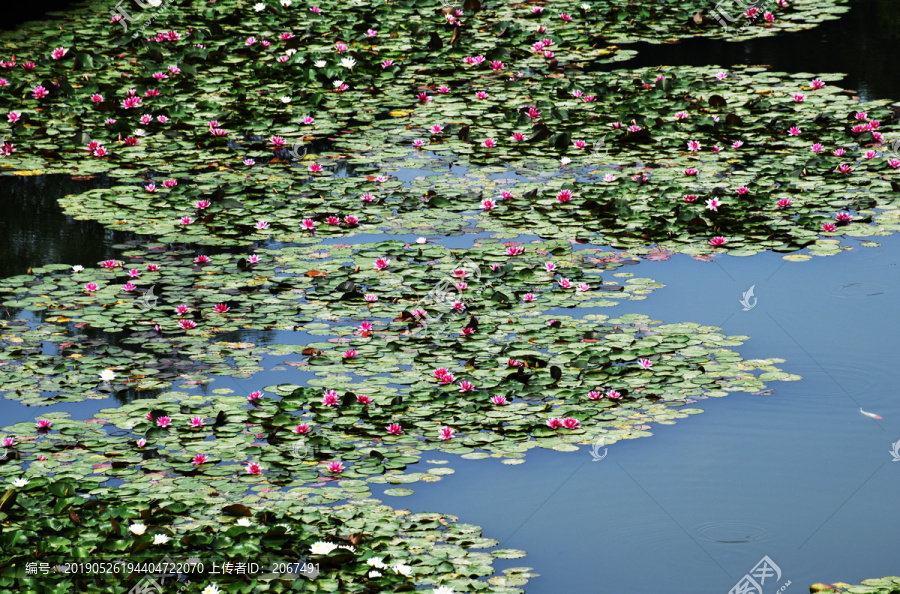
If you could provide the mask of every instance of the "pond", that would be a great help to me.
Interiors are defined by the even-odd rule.
[[[439,80],[470,92],[488,89],[478,106],[502,93],[538,104],[544,116],[524,115],[532,106],[475,108],[448,101],[426,122],[393,94],[367,104],[382,69],[400,89],[416,77],[393,66],[328,71],[371,86],[344,104],[337,84],[314,100],[315,67],[298,83],[266,82],[316,115],[315,132],[266,104],[233,117],[185,82],[178,87],[199,110],[191,114],[172,102],[156,112],[181,120],[152,151],[86,162],[38,124],[42,110],[28,106],[27,126],[11,127],[17,150],[0,161],[0,203],[2,331],[0,437],[16,436],[0,460],[2,481],[28,476],[32,486],[0,509],[22,540],[63,525],[49,511],[30,526],[17,506],[73,510],[64,535],[83,529],[102,555],[63,539],[33,560],[190,557],[216,538],[232,560],[263,550],[263,561],[316,563],[270,583],[267,591],[392,591],[395,586],[430,591],[563,592],[781,592],[897,574],[893,548],[900,414],[891,359],[900,346],[895,302],[900,290],[896,165],[865,166],[891,157],[900,86],[889,50],[900,41],[900,6],[885,0],[850,0],[820,8],[798,0],[792,24],[831,14],[819,26],[735,40],[708,25],[693,39],[666,19],[631,30],[618,15],[598,39],[592,30],[552,31],[560,67],[515,48],[492,54],[490,43],[536,24],[511,9],[467,0],[458,16],[498,19],[468,39],[475,53],[522,64],[526,84],[437,71],[415,90],[437,97]],[[813,139],[840,148],[860,99],[882,126],[856,131],[859,151],[874,144],[878,154],[849,160],[862,181],[806,152]],[[579,120],[570,93],[615,70],[596,91],[630,130],[604,147],[594,115]],[[267,8],[242,7],[263,29],[222,18],[222,27],[199,23],[211,48],[224,31],[274,39],[292,4],[283,0]],[[739,135],[715,118],[682,130],[667,124],[670,83],[720,115]],[[179,570],[180,592],[265,591],[232,578]],[[360,19],[355,61],[368,59],[370,27],[407,29],[379,10],[351,2]],[[795,74],[817,114],[783,135],[800,113],[771,99],[796,82],[766,72]],[[323,3],[301,35],[310,63],[331,51],[315,40],[339,4]],[[535,149],[520,154],[482,141],[533,124]],[[241,48],[233,57],[213,49],[213,84],[259,54]],[[189,131],[217,118],[236,130],[244,117],[243,137],[219,143]],[[52,112],[65,136],[82,134],[82,107]],[[409,25],[410,36],[456,60],[464,54],[447,43]],[[2,587],[28,584],[22,555],[4,566]],[[470,281],[451,299],[435,293],[439,273]],[[90,497],[118,507],[111,532],[85,502]],[[278,133],[297,137],[304,159],[266,145]],[[164,40],[140,50],[155,70],[170,62]],[[819,102],[805,86],[813,77],[844,89]],[[596,161],[567,149],[580,135],[587,128]],[[186,73],[209,57],[187,48],[178,66]],[[411,142],[437,121],[448,122],[423,149]],[[112,68],[99,51],[90,63],[75,57],[76,70]],[[759,205],[763,199],[786,200],[794,219]],[[236,78],[227,92],[244,100],[254,85]],[[578,39],[583,52],[567,66],[563,46]],[[105,140],[114,153],[124,151],[122,127]],[[108,590],[127,593],[140,576],[132,573]],[[699,215],[680,199],[686,191],[699,193]],[[428,60],[404,45],[385,55]],[[25,436],[40,419],[53,419],[51,431]],[[836,212],[851,212],[851,222],[825,228]],[[693,187],[682,180],[685,165],[701,170]],[[714,141],[726,147],[723,161],[706,153]],[[183,15],[165,14],[173,28],[186,28]],[[35,12],[5,26],[14,35]],[[549,115],[574,127],[548,130]],[[53,592],[88,584],[62,579]],[[554,414],[574,425],[545,427]],[[147,303],[151,283],[164,306]],[[144,512],[146,488],[160,491]],[[496,405],[466,402],[469,391]],[[163,129],[149,119],[149,143]],[[609,389],[622,391],[626,398],[595,396]],[[319,542],[354,544],[351,553]],[[157,84],[145,72],[138,89]],[[700,137],[703,153],[684,142]],[[573,19],[592,15],[572,5]],[[188,210],[179,202],[211,201]],[[270,131],[255,118],[275,118]]]

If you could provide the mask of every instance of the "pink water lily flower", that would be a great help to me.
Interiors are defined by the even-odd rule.
[[[122,290],[128,292],[133,291],[137,288],[136,287],[133,283],[129,282],[126,283],[122,285]]]
[[[652,369],[652,363],[649,359],[641,358],[638,362],[641,367],[645,369]]]
[[[84,291],[89,292],[94,292],[98,290],[98,286],[96,283],[90,282],[85,284]]]
[[[403,431],[400,425],[396,423],[392,423],[386,427],[387,432],[392,435],[402,435]]]
[[[310,172],[317,173],[322,171],[322,167],[320,164],[316,163],[312,163],[308,168]]]
[[[364,406],[372,403],[373,402],[370,396],[359,394],[361,395],[357,395],[357,403],[360,404],[364,405]]]
[[[687,142],[687,147],[689,151],[698,151],[701,149],[701,145],[698,141],[694,140],[692,140]]]
[[[574,429],[578,428],[580,424],[578,420],[574,418],[569,417],[562,420],[563,426],[568,429]]]
[[[309,425],[305,424],[300,424],[295,427],[292,431],[296,434],[308,434],[308,433],[310,429]]]
[[[718,236],[713,238],[708,242],[710,246],[716,247],[721,246],[727,243],[726,237]]]
[[[248,462],[246,469],[247,474],[256,475],[262,474],[262,468],[260,464],[255,462]]]
[[[262,398],[264,394],[262,391],[254,391],[248,395],[248,401],[252,404],[257,405]]]
[[[491,398],[491,402],[496,405],[500,406],[507,405],[508,403],[507,399],[502,395],[496,395]]]
[[[459,385],[459,392],[471,392],[475,390],[475,385],[468,381],[462,381]]]
[[[192,461],[192,465],[198,466],[203,464],[208,461],[208,457],[204,454],[198,454],[193,457]]]
[[[382,270],[386,269],[389,265],[390,261],[389,259],[381,258],[377,258],[373,266],[378,270]]]
[[[339,406],[339,398],[336,391],[330,389],[325,392],[323,397],[322,404],[326,406]]]
[[[191,320],[180,320],[178,323],[181,329],[185,329],[186,330],[196,328],[197,324]]]
[[[348,350],[343,353],[343,357],[344,359],[348,359],[355,358],[357,355],[357,351],[353,349],[349,349],[351,350]]]
[[[49,420],[43,419],[38,419],[36,423],[37,430],[47,430],[51,428],[53,423]]]
[[[546,423],[547,426],[552,429],[557,429],[563,427],[563,423],[562,419],[553,417],[547,420]]]
[[[836,231],[836,225],[833,223],[825,223],[821,225],[821,231],[826,232],[832,232]]]
[[[164,428],[168,427],[171,423],[171,418],[167,416],[161,416],[156,419],[156,423],[158,427]]]
[[[200,417],[192,417],[190,420],[190,426],[193,427],[197,428],[198,427],[202,427],[204,423],[202,418]]]
[[[448,427],[444,427],[439,430],[439,438],[442,440],[448,440],[454,437],[454,430]]]
[[[566,203],[572,200],[572,194],[571,190],[567,189],[563,189],[558,192],[556,196],[556,200],[560,203]]]
[[[329,473],[335,474],[339,474],[343,472],[345,468],[341,462],[335,461],[331,461],[333,462],[329,463],[327,468]]]

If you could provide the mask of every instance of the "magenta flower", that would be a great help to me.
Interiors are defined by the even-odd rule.
[[[439,438],[442,440],[448,440],[454,438],[454,431],[448,427],[444,427],[439,430]]]
[[[893,158],[892,158],[888,160],[888,164],[891,168],[895,169],[900,168],[900,160]]]
[[[437,89],[438,94],[439,93],[443,93],[441,94],[449,93],[450,89],[446,86],[442,86]]]
[[[365,301],[369,302],[370,303],[376,302],[378,299],[377,295],[371,294],[366,294],[364,297]]]
[[[178,324],[180,328],[186,330],[196,328],[197,324],[191,320],[179,320]]]
[[[93,292],[98,290],[98,286],[96,283],[90,282],[85,285],[84,290],[84,291],[89,292]]]
[[[21,115],[21,113],[16,111],[11,111],[8,115],[8,119],[9,123],[15,123],[20,119]]]
[[[739,141],[735,141],[732,145],[732,148],[737,149],[738,149],[744,145],[743,141],[737,140]]]
[[[252,37],[248,37],[245,41],[245,45],[250,46],[256,43],[256,38],[251,36]]]
[[[269,228],[269,224],[266,220],[260,220],[255,224],[255,228],[259,230],[265,230]]]
[[[572,17],[569,15],[565,13],[560,13],[559,16],[560,19],[567,22],[572,20]]]
[[[12,447],[15,443],[15,438],[13,437],[5,437],[3,441],[3,446],[6,447]]]
[[[502,61],[492,61],[490,64],[490,68],[493,70],[498,71],[503,69],[504,65]]]
[[[833,223],[824,223],[821,227],[821,231],[826,232],[832,232],[836,231],[836,225]]]
[[[192,417],[190,420],[190,426],[195,428],[204,426],[203,425],[203,419],[200,417]]]
[[[842,173],[846,174],[850,174],[853,170],[851,166],[847,164],[843,164],[838,167],[838,170]]]
[[[514,367],[520,367],[524,366],[524,363],[520,361],[511,358],[507,360],[507,366]]]
[[[813,89],[820,89],[824,87],[825,83],[822,81],[818,79],[813,79],[810,84]]]
[[[766,11],[764,14],[764,20],[768,23],[773,23],[775,19],[773,13],[769,12],[771,11]]]
[[[591,400],[597,400],[603,397],[603,392],[593,390],[588,393],[588,398]]]
[[[532,293],[528,293],[523,296],[523,301],[527,302],[531,302],[535,300],[535,295]]]
[[[326,390],[325,394],[321,403],[326,406],[339,406],[339,399],[336,391],[332,390]]]
[[[797,136],[801,134],[801,132],[800,128],[796,126],[792,126],[788,131],[788,135],[793,136]]]
[[[131,278],[137,278],[141,276],[141,272],[139,270],[135,269],[131,269],[130,271],[129,269],[128,276]]]
[[[248,462],[246,469],[247,474],[256,475],[262,474],[262,469],[261,465],[255,462]]]
[[[418,93],[417,98],[420,103],[425,103],[431,100],[431,97],[428,96],[427,93],[423,92],[423,93]]]
[[[128,292],[133,291],[137,288],[136,287],[133,283],[129,282],[126,283],[122,285],[122,290]]]
[[[402,435],[403,431],[400,425],[396,423],[392,423],[386,427],[388,434],[397,435]]]
[[[714,198],[712,199],[706,200],[706,207],[708,210],[717,211],[717,209],[722,203],[718,199]]]
[[[156,419],[156,422],[159,427],[164,428],[168,427],[171,423],[171,418],[167,416],[161,416]]]
[[[568,429],[574,429],[578,428],[580,424],[578,420],[574,418],[569,417],[562,420],[564,427]]]
[[[684,175],[687,176],[697,176],[699,171],[693,168],[686,168],[684,171]]]
[[[832,153],[834,156],[838,156],[839,157],[844,155],[846,150],[842,148],[838,148],[834,150],[833,149]]]
[[[684,119],[688,119],[689,115],[687,112],[682,111],[675,113],[675,120],[678,121]]]
[[[485,210],[489,211],[494,209],[497,205],[497,204],[494,200],[490,199],[483,199],[481,203],[482,208]]]
[[[39,99],[48,96],[48,90],[44,87],[40,85],[36,85],[33,89],[32,94],[34,98]]]
[[[449,374],[449,370],[446,368],[441,367],[434,370],[433,374],[432,374],[434,378],[439,379],[440,379]]]
[[[365,395],[357,395],[357,402],[358,404],[367,405],[372,403],[373,402],[371,398],[369,396]]]
[[[214,306],[214,312],[217,313],[225,313],[229,311],[231,309],[227,305],[223,303],[219,303]]]
[[[259,262],[260,261],[260,257],[259,256],[254,254],[249,256],[248,260],[250,264],[254,264]]]
[[[814,143],[811,148],[812,152],[817,153],[821,152],[824,148],[824,146],[820,143]]]
[[[442,385],[447,385],[452,384],[455,380],[455,378],[452,373],[447,373],[447,374],[440,378],[439,379],[439,384]]]
[[[294,433],[303,435],[304,434],[308,434],[310,429],[309,425],[305,424],[301,424],[296,426],[293,430]]]
[[[211,202],[207,200],[199,200],[194,203],[194,207],[199,210],[202,210],[207,208],[211,206]]]
[[[459,392],[471,392],[475,390],[475,385],[468,381],[462,381],[459,386]]]
[[[257,405],[258,401],[262,399],[263,393],[262,391],[254,391],[248,395],[248,401],[252,404]]]
[[[688,141],[687,146],[689,151],[698,151],[701,149],[701,145],[698,141],[694,140],[690,140],[692,141]]]
[[[491,138],[486,138],[488,139],[483,140],[481,144],[483,147],[488,148],[492,148],[496,146],[496,142]]]
[[[274,146],[278,147],[285,146],[286,142],[284,138],[279,136],[274,136],[270,138],[270,141]]]
[[[452,306],[452,310],[460,312],[466,310],[466,306],[464,303],[460,302],[454,302]]]
[[[309,171],[315,173],[320,172],[322,171],[322,167],[320,164],[316,163],[312,163],[309,167]]]
[[[792,200],[789,198],[784,198],[777,201],[776,205],[779,209],[788,207],[792,204]]]
[[[845,212],[839,212],[835,217],[836,221],[841,224],[844,224],[852,222],[852,217],[849,213]]]
[[[718,236],[713,238],[708,242],[710,246],[716,247],[725,245],[727,241],[725,237]]]
[[[567,189],[563,189],[558,192],[556,196],[556,200],[560,203],[566,203],[572,200],[572,194],[571,190]]]
[[[793,95],[793,100],[796,102],[805,102],[806,97],[802,94],[797,93]]]
[[[38,419],[36,423],[37,430],[47,430],[51,428],[52,422],[48,420],[44,419]]]
[[[547,420],[546,424],[549,428],[553,429],[557,429],[563,427],[563,423],[561,419],[557,418],[551,418]]]
[[[349,215],[344,217],[344,222],[349,225],[355,225],[358,223],[358,219],[355,215]]]
[[[615,390],[609,390],[606,395],[608,399],[616,400],[621,398],[621,393]]]
[[[390,260],[383,258],[377,258],[373,266],[378,270],[382,270],[388,267]]]
[[[209,257],[205,255],[201,254],[202,255],[199,255],[194,259],[194,263],[200,264],[203,263],[207,263],[211,261]]]
[[[344,359],[348,359],[355,358],[357,355],[357,351],[353,349],[349,349],[351,350],[348,350],[343,353],[343,357]]]
[[[62,47],[58,47],[52,51],[51,56],[54,60],[58,60],[65,56],[68,50]]]
[[[501,406],[508,404],[508,402],[505,397],[506,396],[500,395],[496,395],[491,398],[491,402],[496,405]]]
[[[329,473],[335,474],[339,474],[344,471],[344,467],[342,463],[337,461],[333,461],[329,463],[327,468]]]
[[[426,143],[421,139],[416,139],[413,141],[413,145],[416,147],[420,147],[424,145]]]
[[[722,148],[722,147],[716,145],[711,148],[711,152],[716,153],[717,153],[721,152]]]
[[[193,223],[194,222],[192,218],[188,216],[184,216],[186,217],[183,217],[179,220],[182,225],[189,225]]]
[[[196,466],[202,465],[208,461],[208,457],[204,454],[196,454],[192,460],[192,464]]]
[[[313,230],[316,226],[316,222],[311,219],[308,218],[303,220],[301,224],[304,229],[309,230]]]
[[[145,447],[147,443],[146,440],[147,439],[141,438],[139,439],[138,439],[136,443],[137,447],[141,448]]]
[[[184,315],[188,313],[190,309],[189,305],[182,304],[176,307],[176,314],[179,315]]]
[[[572,285],[570,280],[566,278],[561,278],[558,283],[560,287],[567,289],[571,288]]]

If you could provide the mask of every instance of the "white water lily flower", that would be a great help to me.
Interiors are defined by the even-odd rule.
[[[333,82],[333,86],[337,88],[344,84],[344,81],[342,80],[336,80],[334,81]]]
[[[327,64],[328,63],[324,60],[319,60],[313,63],[318,68],[322,68],[326,66]]]
[[[433,589],[433,594],[455,594],[455,592],[452,588],[445,586],[440,586],[438,587]]]
[[[420,237],[416,239],[416,243],[419,244],[426,244],[427,242],[427,238],[423,237]]]
[[[586,4],[582,4],[581,7],[585,12],[589,11],[590,9],[590,5]]]
[[[368,565],[381,569],[384,569],[388,567],[383,561],[383,557],[373,557],[367,560]]]
[[[382,573],[376,570],[371,570],[368,575],[370,579],[371,578],[381,577]]]
[[[328,542],[320,541],[313,544],[310,550],[310,554],[317,554],[326,555],[333,551],[334,549],[338,548],[337,545]]]
[[[27,479],[22,478],[18,478],[13,481],[14,486],[17,487],[23,487],[30,483]]]
[[[114,380],[116,377],[116,373],[111,369],[105,369],[99,373],[99,378],[105,382]]]
[[[412,567],[401,563],[391,567],[392,570],[399,574],[409,577],[411,574]]]
[[[73,272],[77,272],[75,273],[81,272],[85,269],[84,268],[82,265],[73,265],[72,268]]]
[[[280,0],[281,5],[286,8],[288,7],[292,4],[292,0]]]
[[[145,131],[142,129],[135,129],[134,132],[134,136],[145,136]]]
[[[352,552],[356,552],[356,550],[353,546],[345,545],[341,545],[337,548],[342,548],[348,550]]]
[[[284,104],[291,103],[289,102],[293,99],[289,96],[284,96],[282,97],[281,98],[281,102],[286,103]]]
[[[154,534],[154,539],[153,543],[154,545],[163,544],[167,543],[169,541],[169,537],[167,535],[163,534],[156,534],[155,536]]]
[[[148,4],[155,8],[160,6],[162,4],[162,0],[147,0]]]
[[[265,10],[265,4],[262,3],[258,3],[253,7],[256,12],[259,12]]]
[[[220,590],[218,588],[215,584],[211,584],[207,586],[202,590],[201,594],[220,594]]]
[[[288,49],[284,51],[287,56],[291,56],[295,54],[297,50],[295,49]]]
[[[349,69],[352,69],[356,64],[356,62],[354,58],[350,57],[346,57],[341,59],[341,65]]]
[[[143,535],[146,530],[146,526],[141,523],[130,525],[129,530],[137,536]]]
[[[241,518],[236,521],[238,526],[249,526],[252,524],[251,523],[250,519],[246,518]]]
[[[565,166],[571,163],[571,159],[567,157],[564,157],[560,159],[561,165]]]

